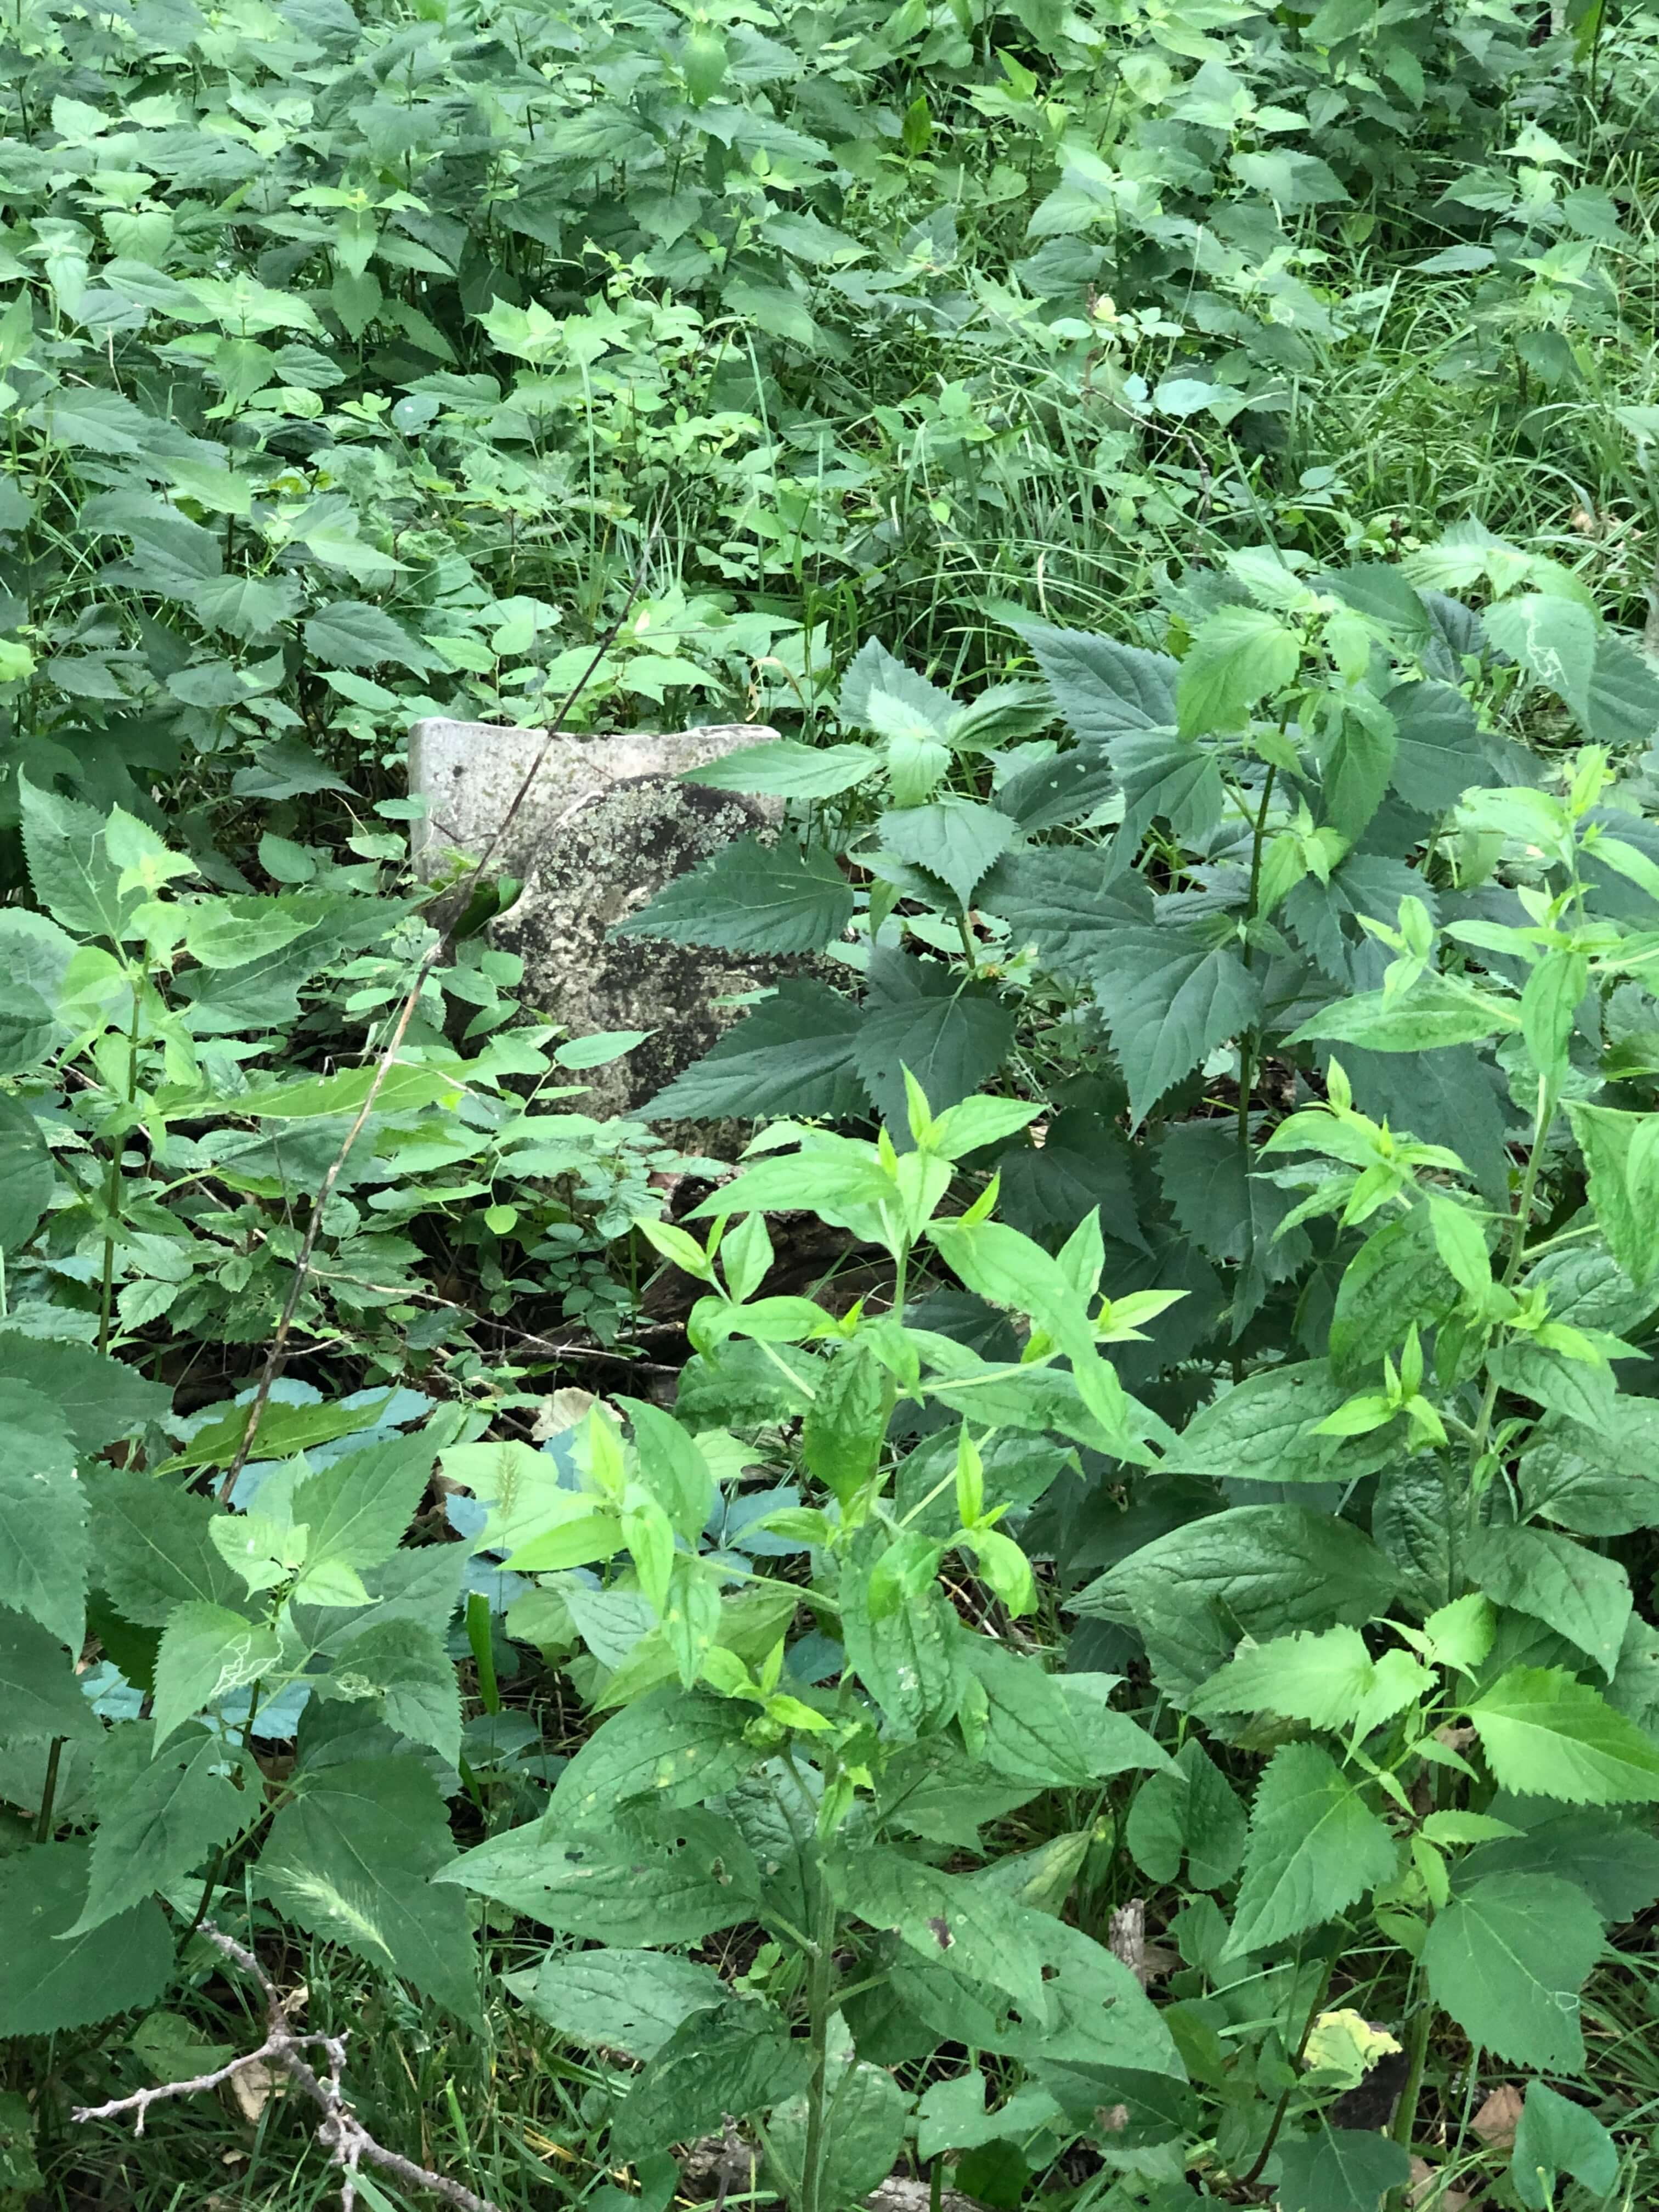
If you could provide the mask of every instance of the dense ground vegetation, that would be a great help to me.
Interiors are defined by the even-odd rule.
[[[1655,656],[1658,13],[1611,0],[816,5],[12,0],[0,20],[0,2208],[431,2203],[406,2168],[342,2172],[301,2085],[269,2065],[143,2116],[75,2114],[223,2067],[268,2033],[246,1944],[301,2035],[348,2032],[343,2087],[382,2146],[498,2205],[665,2212],[677,2194],[842,2212],[892,2176],[1009,2212],[1637,2207],[1659,2191],[1658,1795],[1659,661]],[[568,1036],[487,929],[515,889],[486,867],[444,905],[408,867],[407,725],[434,711],[534,723],[574,692],[568,719],[595,732],[754,716],[782,732],[703,777],[786,802],[776,842],[741,840],[635,918],[642,937],[795,958],[797,969],[632,1121],[583,1114],[582,1077],[641,1040]],[[756,1125],[736,1174],[663,1136],[738,1115]]]

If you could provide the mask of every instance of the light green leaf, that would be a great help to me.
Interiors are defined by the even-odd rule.
[[[877,749],[853,743],[816,747],[787,738],[744,748],[683,773],[680,781],[716,788],[809,800],[835,797],[867,779],[882,766],[882,757]]]
[[[1522,2116],[1515,2135],[1510,2177],[1521,2203],[1537,2212],[1555,2203],[1555,2185],[1562,2174],[1570,2174],[1594,2197],[1605,2201],[1617,2182],[1621,2165],[1618,2148],[1608,2130],[1583,2106],[1559,2094],[1540,2079],[1528,2082]]]
[[[1572,2075],[1583,2069],[1585,2054],[1578,2014],[1578,1992],[1603,1948],[1601,1923],[1589,1899],[1576,1886],[1549,1875],[1495,1874],[1453,1895],[1430,1927],[1421,1958],[1431,1996],[1474,2044],[1511,2063]]]
[[[1588,1170],[1589,1199],[1610,1250],[1626,1273],[1638,1285],[1649,1285],[1659,1266],[1659,1117],[1569,1101],[1566,1108]]]
[[[1408,2182],[1413,2163],[1405,2148],[1374,2130],[1322,2126],[1314,2134],[1284,2141],[1279,2148],[1280,2179],[1275,2195],[1279,2212],[1376,2212],[1385,2193]]]
[[[1518,1795],[1540,1796],[1577,1803],[1606,1804],[1659,1801],[1659,1749],[1644,1731],[1563,1668],[1514,1668],[1466,1709],[1480,1735],[1488,1764],[1501,1786]]]
[[[1292,1032],[1288,1043],[1319,1041],[1352,1044],[1371,1052],[1407,1053],[1474,1042],[1520,1028],[1518,1006],[1429,969],[1409,989],[1386,1001],[1381,990],[1360,994],[1333,1002]]]
[[[1286,1744],[1275,1753],[1258,1785],[1228,1952],[1232,1956],[1270,1948],[1338,1916],[1371,1887],[1389,1879],[1395,1870],[1399,1850],[1395,1838],[1332,1759],[1316,1745]]]
[[[556,1816],[566,1825],[594,1820],[645,1796],[664,1808],[692,1805],[720,1795],[748,1771],[760,1756],[743,1741],[748,1710],[715,1697],[683,1691],[677,1684],[651,1692],[611,1718],[588,1738],[560,1778],[554,1802]]]
[[[191,1717],[211,1708],[219,1699],[259,1680],[282,1664],[282,1645],[275,1631],[217,1606],[192,1601],[176,1607],[167,1621],[156,1659],[153,1711],[157,1751]]]
[[[1176,688],[1179,735],[1191,737],[1243,727],[1253,708],[1265,697],[1285,689],[1296,677],[1301,655],[1297,635],[1272,613],[1251,606],[1227,606],[1204,622],[1180,668]]]

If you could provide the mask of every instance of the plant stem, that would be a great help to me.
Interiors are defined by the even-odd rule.
[[[106,1229],[103,1243],[100,1322],[97,1347],[100,1353],[107,1350],[112,1310],[114,1261],[116,1240],[114,1225],[120,1199],[122,1157],[126,1139],[124,1127],[116,1137],[110,1163],[106,1190]],[[128,1041],[126,1103],[130,1109],[137,1094],[140,1010],[139,986],[136,981],[132,983],[133,1004]]]
[[[832,1993],[836,1913],[821,1859],[817,1869],[817,1911],[808,1989],[811,2070],[807,2092],[808,2111],[798,2212],[826,2212],[823,2191],[827,2113],[827,2057]]]
[[[1434,2006],[1425,1994],[1413,2021],[1408,2044],[1408,2070],[1391,2131],[1393,2140],[1410,2153],[1425,2064]],[[1390,2193],[1389,2212],[1404,2212],[1407,2191],[1403,2188]]]
[[[51,1740],[43,1784],[42,1800],[37,1821],[34,1839],[37,1844],[46,1843],[51,1839],[53,1825],[52,1817],[62,1753],[66,1739],[56,1736]]]

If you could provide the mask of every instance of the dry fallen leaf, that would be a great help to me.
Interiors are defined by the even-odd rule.
[[[1490,2148],[1500,2149],[1512,2147],[1524,2100],[1522,2089],[1513,2084],[1504,2084],[1488,2094],[1472,2120],[1472,2130],[1480,2141]]]
[[[1423,2212],[1464,2212],[1473,2200],[1466,2191],[1449,2188],[1437,2192],[1437,2171],[1419,2157],[1413,2155],[1411,2160],[1410,2183],[1407,2202],[1413,2212],[1420,2207]]]
[[[233,2100],[244,2120],[257,2125],[273,2094],[281,2094],[285,2086],[280,2075],[263,2062],[256,2060],[238,2069],[230,2077],[228,2084]]]

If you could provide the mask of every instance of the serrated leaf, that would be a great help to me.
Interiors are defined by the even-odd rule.
[[[275,1630],[216,1605],[193,1602],[179,1605],[170,1613],[156,1656],[153,1708],[157,1751],[192,1716],[211,1709],[221,1698],[256,1682],[280,1666],[283,1650]]]
[[[331,1673],[315,1681],[317,1692],[349,1698],[378,1697],[388,1726],[412,1741],[431,1745],[448,1765],[457,1765],[461,1751],[462,1718],[459,1679],[443,1634],[434,1625],[404,1618],[383,1618],[371,1611],[360,1632],[332,1647]]]
[[[78,1935],[102,1924],[197,1869],[216,1850],[238,1837],[262,1810],[258,1791],[233,1784],[237,1755],[222,1738],[195,1729],[153,1753],[153,1730],[142,1723],[129,1723],[112,1729],[99,1749],[94,1765],[93,1791],[98,1815],[86,1901],[71,1932]]]
[[[1480,1528],[1470,1534],[1466,1555],[1468,1573],[1492,1600],[1540,1620],[1588,1654],[1612,1680],[1633,1606],[1629,1578],[1623,1566],[1569,1537],[1534,1528],[1510,1526]]]
[[[981,890],[979,902],[985,910],[1007,921],[1015,945],[1033,944],[1044,967],[1059,977],[1086,981],[1097,961],[1109,960],[1117,935],[1124,927],[1150,922],[1153,911],[1151,896],[1138,874],[1115,867],[1104,852],[1085,846],[1036,848],[1010,854],[1000,862]]]
[[[924,868],[947,885],[965,908],[971,903],[974,891],[994,863],[1006,851],[1015,835],[1015,824],[1007,815],[989,805],[949,794],[923,805],[889,810],[879,817],[876,831],[882,846],[911,865]]]
[[[1489,1765],[1501,1786],[1517,1794],[1546,1796],[1576,1803],[1606,1804],[1659,1801],[1659,1746],[1596,1692],[1561,1668],[1514,1668],[1466,1710],[1478,1731]]]
[[[1584,1893],[1553,1875],[1496,1874],[1454,1895],[1435,1917],[1425,1942],[1422,1960],[1431,1996],[1475,2044],[1514,2063],[1573,2075],[1583,2069],[1585,2053],[1578,2014],[1578,1992],[1602,1949],[1601,1923]]]
[[[1291,684],[1299,666],[1300,649],[1297,635],[1272,613],[1249,605],[1224,606],[1201,625],[1181,667],[1177,682],[1178,732],[1184,738],[1242,728],[1256,703]]]
[[[82,1693],[67,1651],[53,1635],[38,1621],[8,1609],[0,1608],[0,1735],[42,1741],[56,1738],[78,1741],[95,1741],[101,1734],[101,1726]]]
[[[296,1482],[292,1491],[291,1519],[311,1531],[306,1560],[308,1569],[326,1559],[361,1569],[378,1565],[393,1555],[426,1491],[436,1461],[436,1447],[429,1438],[417,1433],[343,1455]]]
[[[19,1252],[32,1238],[56,1188],[57,1171],[33,1114],[22,1099],[0,1094],[0,1252],[9,1255]]]
[[[683,773],[680,781],[715,788],[803,799],[833,798],[872,776],[882,765],[882,755],[874,748],[850,743],[817,747],[788,738],[742,748]]]
[[[1227,1390],[1196,1412],[1164,1459],[1165,1470],[1222,1480],[1237,1480],[1293,1483],[1340,1480],[1334,1470],[1357,1471],[1350,1463],[1368,1449],[1364,1438],[1350,1442],[1317,1432],[1319,1425],[1342,1403],[1348,1394],[1323,1359],[1268,1367]]]
[[[1176,929],[1130,927],[1115,933],[1107,956],[1094,964],[1091,981],[1128,1087],[1133,1123],[1141,1122],[1168,1089],[1200,1066],[1212,1050],[1257,1023],[1261,1009],[1261,985],[1230,943],[1217,944]]]
[[[1232,1509],[1180,1527],[1144,1546],[1089,1585],[1072,1601],[1073,1610],[1139,1629],[1160,1680],[1170,1695],[1182,1702],[1224,1662],[1245,1633],[1261,1639],[1301,1628],[1360,1624],[1384,1609],[1397,1583],[1397,1571],[1370,1540],[1350,1523],[1297,1507],[1277,1504]]]
[[[35,2036],[87,2027],[120,2013],[151,2006],[162,1994],[173,1965],[173,1942],[159,1906],[147,1899],[116,1919],[70,1939],[88,1893],[89,1847],[82,1842],[48,1842],[0,1858],[0,1921],[7,1933],[0,1951],[0,2036]]]
[[[854,1066],[854,1042],[865,1022],[861,1007],[824,984],[807,978],[781,982],[772,996],[726,1032],[707,1054],[639,1109],[647,1117],[752,1118],[787,1113],[834,1118],[861,1111],[866,1097]]]
[[[702,2132],[794,2095],[805,2086],[812,2063],[807,2042],[793,2039],[787,2020],[770,2005],[730,1996],[714,2011],[697,2010],[683,2020],[632,2085],[612,2120],[612,2136],[618,2156],[637,2159],[658,2151],[665,2142],[694,2138]]]
[[[1571,2174],[1591,2196],[1605,2201],[1619,2179],[1621,2159],[1614,2139],[1593,2113],[1535,2078],[1528,2084],[1521,2119],[1516,2131],[1511,2164],[1511,2177],[1518,2200],[1532,2212],[1542,2212],[1555,2201],[1554,2185],[1563,2173]]]
[[[317,661],[325,667],[358,670],[393,663],[418,672],[434,666],[433,656],[380,607],[361,600],[335,601],[309,615],[302,628],[306,645]]]
[[[994,1076],[1014,1043],[1016,1025],[1012,1010],[986,984],[957,982],[946,970],[878,955],[872,962],[870,997],[853,1044],[853,1061],[869,1101],[899,1139],[908,1128],[903,1073],[907,1069],[924,1090],[930,1109],[936,1114],[970,1096]]]
[[[842,1907],[876,1929],[895,1929],[903,1942],[928,1961],[947,1961],[955,1972],[1007,1993],[1032,2022],[1049,2016],[1040,1959],[1024,1937],[1026,1914],[1020,1907],[971,1881],[921,1864],[897,1850],[884,1845],[861,1844],[850,1850],[835,1876]]]
[[[478,2014],[477,1959],[464,1899],[454,1890],[434,1886],[432,1877],[453,1865],[455,1856],[442,1799],[425,1766],[415,1758],[395,1756],[345,1761],[305,1776],[299,1793],[278,1812],[256,1866],[258,1884],[292,1917],[322,1939],[341,1942],[378,1970],[401,1977],[465,2019]]]
[[[74,1474],[75,1450],[63,1412],[44,1395],[9,1377],[0,1376],[0,1428],[7,1438],[7,1463],[0,1468],[0,1606],[33,1616],[62,1643],[78,1651],[83,1638],[88,1554],[86,1531],[86,1493]]]
[[[137,896],[123,896],[117,889],[118,872],[105,846],[105,817],[91,806],[36,787],[20,774],[18,786],[23,846],[34,894],[52,917],[76,935],[117,945]]]
[[[1659,1267],[1659,1117],[1570,1101],[1567,1109],[1573,1131],[1584,1157],[1591,1206],[1613,1255],[1635,1284],[1647,1285]]]
[[[1171,656],[1124,645],[1104,635],[1026,622],[1020,632],[1030,645],[1058,708],[1081,742],[1101,745],[1124,733],[1144,729],[1173,727],[1176,719],[1176,679],[1179,665]]]
[[[1435,1677],[1407,1654],[1396,1650],[1375,1662],[1358,1629],[1340,1626],[1323,1632],[1307,1632],[1240,1648],[1224,1668],[1200,1689],[1188,1707],[1195,1714],[1267,1712],[1303,1720],[1326,1731],[1370,1730],[1432,1687]]]
[[[1524,1832],[1486,1842],[1469,1853],[1456,1869],[1456,1886],[1500,1872],[1540,1873],[1559,1876],[1583,1890],[1610,1927],[1629,1921],[1659,1898],[1659,1839],[1638,1825],[1616,1822],[1596,1812],[1564,1814],[1528,1827]]]
[[[803,849],[787,837],[770,846],[747,834],[723,848],[708,860],[667,884],[645,908],[616,925],[615,934],[752,952],[781,953],[817,951],[841,936],[854,915],[854,893],[827,848],[813,845]]]
[[[1232,1955],[1267,1948],[1338,1916],[1371,1887],[1392,1877],[1399,1857],[1396,1839],[1328,1754],[1313,1744],[1287,1744],[1276,1752],[1258,1785],[1245,1853],[1244,1869],[1226,1952]]]

